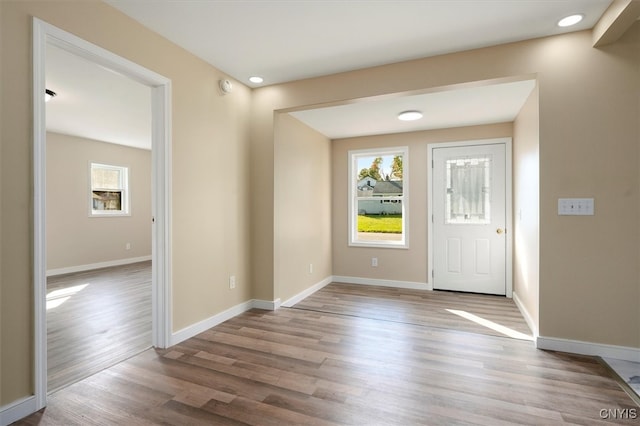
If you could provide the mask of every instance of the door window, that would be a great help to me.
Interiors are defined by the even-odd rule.
[[[459,157],[447,160],[445,169],[446,177],[445,224],[487,224],[491,222],[490,210],[491,164],[491,156],[481,157]]]

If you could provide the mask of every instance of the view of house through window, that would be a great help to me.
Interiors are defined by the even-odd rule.
[[[394,149],[350,151],[350,224],[351,228],[350,237],[350,245],[375,245],[406,246],[406,201],[407,197],[406,170],[407,148],[392,148]]]
[[[128,168],[119,166],[107,165],[95,163],[91,163],[90,169],[91,179],[90,197],[91,213],[92,216],[117,215],[129,215],[128,185]]]

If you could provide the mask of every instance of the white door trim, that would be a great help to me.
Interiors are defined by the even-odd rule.
[[[34,146],[33,157],[34,191],[34,391],[36,411],[46,406],[47,389],[46,274],[46,113],[44,98],[46,69],[46,44],[54,45],[151,87],[152,91],[152,214],[155,220],[152,228],[153,290],[152,302],[153,320],[153,346],[164,348],[169,345],[171,330],[171,168],[171,80],[34,17],[33,18],[33,118]]]
[[[428,174],[427,175],[427,196],[428,204],[427,208],[428,234],[428,275],[427,280],[433,288],[434,261],[433,254],[433,190],[431,184],[433,181],[433,150],[439,148],[446,148],[466,146],[472,146],[492,144],[505,144],[506,163],[505,167],[506,181],[505,195],[506,211],[506,272],[506,297],[512,298],[513,290],[512,262],[513,256],[512,192],[512,140],[509,136],[508,138],[501,138],[428,144],[427,155]]]

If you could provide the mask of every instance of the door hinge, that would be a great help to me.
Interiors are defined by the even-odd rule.
[[[432,275],[431,273],[432,277],[433,279],[435,275],[435,272],[433,268],[432,271]]]

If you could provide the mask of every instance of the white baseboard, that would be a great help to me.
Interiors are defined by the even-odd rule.
[[[281,306],[286,307],[291,307],[312,294],[321,289],[332,282],[334,277],[330,276],[301,292],[283,302]]]
[[[71,273],[80,272],[115,266],[118,266],[152,260],[152,255],[139,257],[115,260],[75,266],[54,269],[46,270],[46,277]]]
[[[540,349],[558,351],[584,355],[597,356],[605,358],[611,358],[635,362],[640,362],[640,348],[628,347],[588,342],[565,339],[538,336],[536,340],[536,347]]]
[[[397,288],[401,288],[423,290],[433,290],[432,284],[424,282],[415,282],[403,281],[389,280],[366,278],[342,276],[333,276],[332,279],[333,282],[353,284],[380,286]]]
[[[213,316],[184,328],[172,334],[170,338],[169,346],[175,345],[207,330],[219,324],[245,312],[252,309],[276,310],[280,305],[280,299],[269,301],[253,299],[232,307],[224,311]]]
[[[0,426],[6,426],[23,418],[37,411],[35,396],[29,396],[2,407],[0,407]]]
[[[254,299],[251,301],[252,305],[251,308],[258,309],[266,310],[270,310],[273,311],[278,309],[281,305],[281,301],[278,297],[278,299],[271,301],[264,300]]]
[[[516,292],[512,292],[512,298],[522,315],[529,328],[533,334],[534,340],[539,336],[537,325],[517,294]]]

